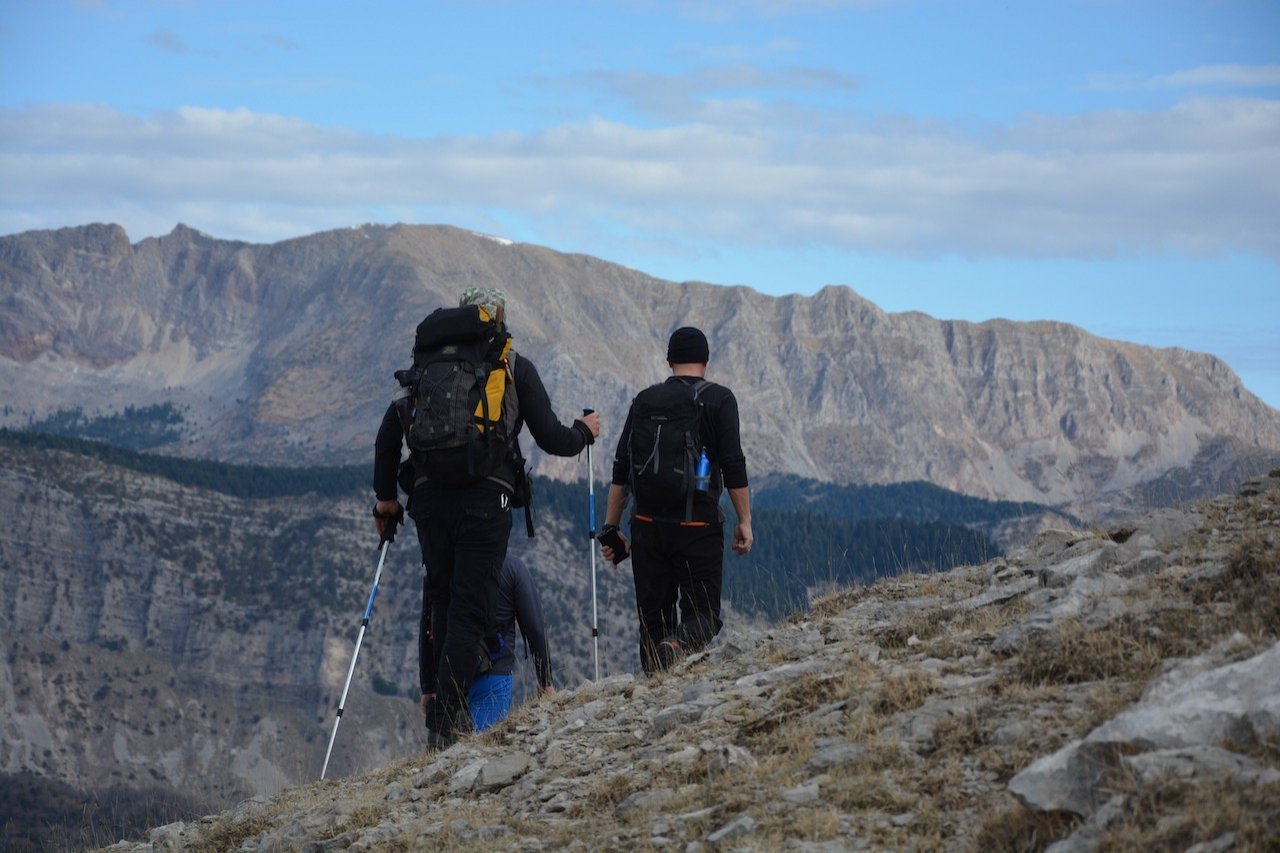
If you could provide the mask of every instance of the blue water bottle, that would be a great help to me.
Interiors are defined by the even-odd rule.
[[[700,454],[696,469],[695,482],[696,490],[700,492],[706,492],[709,486],[710,462],[704,449]]]

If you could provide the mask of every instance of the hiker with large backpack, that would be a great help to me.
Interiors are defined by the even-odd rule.
[[[396,482],[403,442],[409,448],[413,471],[409,513],[415,522],[422,548],[434,640],[436,691],[426,709],[427,744],[429,749],[444,749],[471,726],[466,711],[467,691],[477,672],[498,649],[496,609],[499,577],[512,524],[511,509],[526,505],[531,495],[517,436],[525,425],[542,451],[553,455],[576,456],[600,434],[598,414],[583,415],[567,427],[558,420],[534,363],[514,352],[505,323],[506,294],[494,288],[470,288],[462,293],[459,308],[440,308],[426,317],[416,329],[412,367],[395,374],[405,393],[387,408],[375,444],[375,528],[400,512]]]
[[[665,669],[686,655],[704,648],[720,630],[724,539],[720,494],[727,491],[737,517],[731,547],[740,557],[750,551],[753,542],[746,460],[741,446],[737,400],[729,389],[705,379],[710,350],[705,335],[695,327],[678,328],[669,339],[667,359],[672,375],[664,382],[643,390],[633,401],[617,446],[601,536],[603,557],[616,565],[631,556],[639,622],[641,664],[646,675]],[[630,541],[619,530],[628,495],[634,500]]]
[[[524,562],[509,553],[503,563],[499,581],[499,597],[496,609],[501,649],[494,655],[487,671],[473,679],[467,694],[468,713],[476,732],[484,731],[506,718],[510,712],[514,671],[517,655],[516,634],[518,626],[527,658],[531,658],[537,683],[537,696],[555,692],[552,680],[550,648],[540,600],[532,576]],[[422,697],[421,710],[425,718],[431,697],[436,693],[436,675],[429,592],[424,578],[424,594],[419,633],[419,678]]]

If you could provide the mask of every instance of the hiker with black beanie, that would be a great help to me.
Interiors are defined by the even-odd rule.
[[[477,672],[488,665],[483,649],[496,655],[498,585],[512,524],[511,505],[524,473],[519,455],[518,434],[525,425],[542,451],[557,456],[576,456],[600,434],[599,416],[587,413],[566,426],[559,421],[534,363],[511,351],[505,324],[506,296],[500,289],[468,288],[461,296],[459,309],[439,309],[420,323],[414,349],[414,370],[397,373],[402,385],[416,389],[408,408],[409,428],[405,426],[406,404],[393,402],[385,414],[375,444],[375,528],[379,530],[400,512],[396,481],[403,441],[409,444],[415,475],[409,503],[423,553],[434,640],[436,690],[426,709],[427,748],[445,749],[471,726],[466,709],[466,694]],[[497,394],[492,410],[484,403],[488,434],[504,436],[510,447],[491,465],[480,466],[492,443],[474,443],[460,452],[424,450],[421,436],[431,437],[435,424],[429,421],[428,382],[414,385],[415,379],[464,348],[456,342],[461,329],[483,328],[489,342],[506,343],[483,392]],[[448,338],[446,345],[424,339],[428,331],[441,332]],[[477,408],[475,421],[483,423]]]
[[[621,550],[603,543],[602,555],[616,564],[631,556],[639,620],[641,665],[647,675],[667,668],[684,656],[704,648],[720,630],[724,540],[720,493],[726,489],[737,517],[731,547],[740,557],[750,551],[753,542],[746,460],[741,446],[737,400],[728,388],[705,380],[710,351],[706,336],[696,327],[681,327],[671,334],[666,357],[672,375],[664,382],[642,391],[633,401],[617,446],[601,539],[621,546]],[[630,541],[619,530],[628,493],[634,500]]]

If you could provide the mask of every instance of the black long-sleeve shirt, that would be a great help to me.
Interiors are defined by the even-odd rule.
[[[712,481],[718,476],[724,488],[736,489],[748,487],[746,459],[741,444],[738,404],[731,389],[709,381],[697,396],[702,408],[699,435],[712,465]],[[629,485],[631,472],[630,440],[633,412],[629,410],[618,443],[612,469],[612,483],[621,486]],[[709,520],[720,517],[717,502],[719,489],[714,498],[705,493],[697,493],[694,506],[695,520]],[[701,379],[695,376],[671,376],[665,381],[692,384]]]
[[[522,427],[527,426],[536,443],[544,451],[555,456],[575,456],[594,440],[586,426],[577,421],[567,426],[562,424],[552,408],[551,401],[534,363],[517,354],[514,358],[513,378],[518,404],[518,415],[514,429],[517,441]],[[403,419],[407,411],[407,399],[402,396],[391,403],[385,413],[375,440],[374,483],[375,494],[378,500],[396,500],[396,478],[404,435]],[[496,475],[506,483],[513,482],[514,471],[500,470]]]

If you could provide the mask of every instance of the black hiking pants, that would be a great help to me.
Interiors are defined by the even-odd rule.
[[[425,558],[436,670],[436,692],[427,709],[426,727],[446,736],[468,727],[465,697],[484,655],[482,648],[485,640],[496,633],[496,611],[499,577],[512,524],[509,496],[485,484],[466,488],[448,488],[427,483],[415,491],[413,513]]]
[[[633,517],[631,555],[639,621],[641,663],[645,673],[650,675],[660,667],[655,656],[656,646],[665,639],[676,639],[687,653],[703,649],[721,630],[721,600],[724,544],[722,523],[717,522],[700,525],[685,525],[677,522],[648,521]]]

